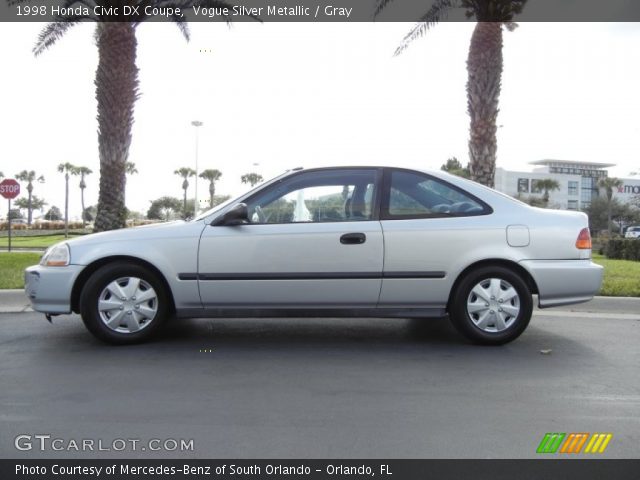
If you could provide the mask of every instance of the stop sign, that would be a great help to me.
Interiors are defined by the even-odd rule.
[[[12,199],[18,196],[20,192],[20,184],[16,180],[12,179],[4,179],[0,184],[0,195],[7,199]]]

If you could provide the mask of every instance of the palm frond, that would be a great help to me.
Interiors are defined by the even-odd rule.
[[[190,40],[190,30],[187,22],[186,21],[184,16],[180,16],[173,14],[171,18],[185,38],[188,43]]]
[[[376,0],[376,3],[374,13],[374,18],[378,16],[387,5],[393,1],[394,0]]]
[[[417,38],[424,36],[427,30],[436,24],[446,19],[450,10],[459,6],[458,0],[436,0],[427,12],[421,17],[419,21],[408,33],[403,39],[401,43],[394,52],[394,56],[401,54],[408,46],[413,41]]]
[[[78,17],[74,16],[67,19],[55,19],[58,20],[47,24],[39,34],[35,45],[33,49],[33,52],[35,56],[39,55],[61,38],[69,29],[78,23],[85,17]]]

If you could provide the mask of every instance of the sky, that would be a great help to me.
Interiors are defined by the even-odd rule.
[[[216,193],[235,196],[245,190],[239,176],[252,171],[270,178],[289,168],[334,165],[392,165],[436,169],[453,155],[466,164],[469,117],[466,112],[466,57],[474,24],[447,22],[436,26],[398,57],[392,54],[412,23],[237,23],[230,28],[220,23],[191,23],[192,38],[188,44],[173,24],[151,23],[138,26],[138,59],[141,95],[135,106],[135,122],[129,158],[140,171],[127,182],[127,203],[130,209],[146,213],[151,200],[166,195],[182,198],[182,179],[172,173],[181,166],[195,168],[196,133],[191,121],[200,120],[198,169],[215,168],[223,172]],[[640,61],[640,23],[521,23],[517,31],[504,33],[504,67],[499,117],[497,166],[512,170],[531,171],[530,160],[554,159],[615,163],[609,174],[623,178],[640,169]],[[91,24],[76,26],[37,59],[30,53],[42,24],[3,24],[0,30],[0,63],[4,66],[0,81],[0,170],[7,178],[26,168],[45,176],[46,183],[35,185],[34,194],[64,209],[64,177],[55,167],[64,162],[90,167],[95,172],[87,178],[86,205],[97,203],[99,169],[94,75],[98,59]],[[80,218],[79,179],[71,178],[70,218]],[[198,196],[203,207],[208,197],[207,182],[200,180]],[[193,180],[188,194],[193,197]]]

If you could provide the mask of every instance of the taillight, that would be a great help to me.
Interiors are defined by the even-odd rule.
[[[577,238],[576,243],[576,248],[581,249],[592,249],[592,244],[589,229],[584,227],[580,232]]]

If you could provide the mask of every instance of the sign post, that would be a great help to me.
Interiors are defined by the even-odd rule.
[[[10,253],[11,249],[12,231],[11,226],[12,222],[11,215],[11,200],[19,195],[20,191],[20,184],[16,180],[12,179],[4,179],[0,184],[0,193],[4,198],[8,199],[8,211],[7,215],[8,223],[8,250]]]

